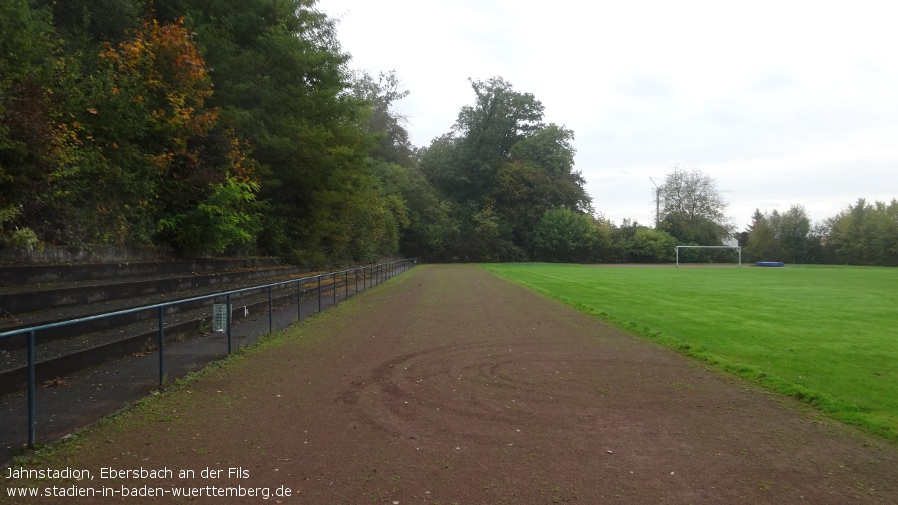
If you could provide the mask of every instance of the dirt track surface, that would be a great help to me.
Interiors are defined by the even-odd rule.
[[[422,266],[301,326],[279,345],[265,346],[238,363],[157,401],[120,424],[98,428],[79,441],[80,449],[60,465],[90,470],[96,480],[57,483],[115,487],[228,486],[290,488],[293,496],[274,498],[196,498],[191,503],[425,504],[658,503],[685,504],[898,503],[898,448],[802,410],[801,406],[708,370],[676,353],[618,331],[597,320],[507,282],[474,266]],[[196,478],[98,480],[100,467],[194,469]],[[91,498],[40,499],[33,503],[142,503],[151,499]],[[205,467],[225,470],[219,479],[201,478]],[[244,479],[227,478],[231,466],[247,473]],[[157,502],[188,502],[170,496]]]

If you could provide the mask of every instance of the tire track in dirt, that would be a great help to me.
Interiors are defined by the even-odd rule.
[[[776,398],[736,379],[721,376],[669,350],[621,332],[580,313],[468,266],[434,266],[415,273],[423,292],[412,295],[414,321],[393,320],[404,327],[401,342],[424,349],[393,356],[372,368],[370,373],[344,390],[342,396],[353,417],[391,437],[435,450],[457,444],[478,449],[480,462],[507,477],[516,472],[556,483],[555,499],[595,497],[645,503],[781,503],[806,501],[810,503],[891,503],[897,496],[892,478],[898,476],[883,460],[896,461],[894,447],[808,413],[791,400]],[[523,456],[502,473],[501,454]],[[428,286],[442,295],[438,304],[427,307]]]
[[[578,415],[559,420],[552,406],[560,403],[576,401],[595,392],[599,385],[592,373],[575,375],[576,371],[600,369],[605,361],[599,357],[579,356],[545,351],[542,344],[531,344],[503,350],[488,346],[469,346],[436,348],[431,351],[404,355],[383,363],[364,381],[355,381],[342,395],[343,401],[358,408],[365,421],[392,435],[419,438],[421,433],[437,431],[470,437],[492,432],[502,426],[547,426],[564,436],[575,436],[592,433],[595,414],[587,413],[594,409],[586,404]]]
[[[418,268],[297,327],[282,343],[258,349],[237,364],[155,402],[128,422],[98,429],[78,439],[80,450],[65,463],[74,468],[152,464],[181,468],[241,466],[251,472],[249,481],[222,480],[216,484],[293,487],[296,496],[282,503],[517,504],[568,503],[784,504],[898,503],[898,448],[811,413],[798,403],[771,395],[739,380],[720,375],[672,351],[624,333],[600,321],[468,265],[429,265]],[[210,497],[193,503],[221,503]],[[259,503],[255,500],[228,500],[235,503]]]

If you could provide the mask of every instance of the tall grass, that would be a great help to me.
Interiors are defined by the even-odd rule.
[[[484,265],[488,270],[620,326],[816,406],[836,419],[859,426],[898,443],[898,269],[849,267],[725,268],[636,268],[533,264]]]

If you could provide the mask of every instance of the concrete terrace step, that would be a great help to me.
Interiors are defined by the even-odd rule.
[[[38,383],[55,378],[62,377],[79,370],[133,354],[158,349],[158,330],[157,311],[122,326],[98,330],[71,338],[62,339],[38,338],[35,351],[36,365],[36,379]],[[179,341],[199,336],[209,331],[211,325],[212,299],[187,307],[182,304],[166,310],[164,333],[166,342]],[[20,390],[27,384],[27,374],[25,349],[20,347],[16,349],[0,350],[0,395]],[[268,290],[253,291],[232,297],[232,319],[235,321],[268,313]],[[297,295],[306,300],[317,296],[318,283],[307,283],[300,292],[293,285],[273,290],[272,306],[276,309],[287,304],[295,304]],[[343,291],[355,293],[359,286],[358,279],[350,278],[348,285],[342,278],[322,280],[322,293],[327,298],[345,298]]]
[[[7,319],[4,323],[0,322],[0,331],[8,331],[131,309],[161,303],[189,299],[264,284],[306,277],[309,273],[293,269],[274,270],[266,269],[263,273],[282,275],[260,275],[228,276],[225,282],[214,282],[196,287],[170,291],[160,290],[152,294],[125,298],[118,298],[96,303],[66,307],[56,307],[43,311],[27,313]],[[40,332],[40,341],[45,342],[76,337],[89,333],[102,331],[145,320],[155,320],[158,314],[143,311],[118,315],[77,324],[69,325]],[[0,351],[6,350],[21,349],[27,344],[27,334],[21,334],[0,339]],[[192,310],[211,304],[209,299],[178,304],[168,308],[165,313],[170,314]],[[234,295],[234,304],[242,297],[251,295],[252,293]]]
[[[124,262],[106,263],[70,263],[11,265],[0,265],[0,288],[12,287],[21,288],[37,284],[67,282],[80,282],[131,277],[143,277],[200,272],[279,266],[279,262],[272,258],[237,258],[235,259],[214,259]]]
[[[296,302],[297,297],[311,297],[320,292],[331,293],[334,304],[340,295],[347,296],[358,289],[360,277],[363,290],[366,283],[365,274],[315,277],[316,273],[293,267],[234,260],[201,262],[148,262],[140,265],[124,264],[84,265],[43,265],[39,267],[0,267],[0,274],[12,271],[27,284],[0,288],[0,333],[122,311],[116,315],[35,331],[35,352],[37,381],[64,376],[74,371],[132,354],[144,352],[158,346],[159,318],[164,317],[165,341],[188,339],[208,332],[211,327],[212,304],[226,302],[225,292],[299,279],[309,280],[277,287],[253,289],[231,295],[233,318],[258,317],[272,307]],[[22,333],[0,338],[0,394],[19,390],[25,383],[29,334]],[[160,310],[131,310],[163,303],[168,304],[160,317]]]
[[[106,302],[166,293],[171,298],[172,294],[197,288],[213,288],[222,287],[249,280],[255,280],[301,274],[303,271],[294,267],[280,266],[274,267],[231,269],[212,272],[188,273],[169,273],[145,277],[135,277],[113,278],[96,281],[81,281],[58,283],[50,285],[33,285],[23,286],[16,289],[8,288],[0,292],[0,314],[5,315],[6,323],[0,320],[0,330],[10,327],[10,320],[18,319],[24,321],[23,315],[30,313],[55,310],[59,308],[96,305]],[[31,322],[43,320],[45,316],[27,317]],[[105,312],[110,309],[103,307],[100,311]]]
[[[413,267],[415,261],[401,261],[393,268],[369,265],[350,272],[326,273],[308,273],[302,281],[271,291],[274,310],[268,311],[268,287],[256,290],[255,301],[246,296],[233,304],[235,322],[230,333],[209,331],[210,306],[198,312],[205,312],[194,316],[183,313],[165,316],[165,352],[158,352],[158,321],[144,321],[132,337],[107,333],[108,338],[87,342],[58,341],[53,344],[71,343],[86,347],[62,349],[40,348],[36,350],[35,387],[30,393],[22,389],[25,359],[21,355],[11,363],[12,367],[0,371],[0,389],[9,390],[9,394],[0,395],[0,463],[6,462],[26,440],[31,444],[57,439],[118,409],[126,402],[139,398],[225,355],[232,350],[236,351],[271,331],[285,328],[298,319],[310,317]],[[295,299],[300,292],[304,295],[301,304]],[[199,328],[190,330],[192,324],[199,324]],[[80,338],[96,337],[93,333]]]
[[[304,269],[266,264],[259,266],[257,261],[227,260],[223,261],[146,263],[139,266],[113,264],[80,266],[77,273],[59,273],[63,265],[45,265],[32,269],[27,279],[34,280],[35,271],[54,272],[55,282],[15,287],[0,288],[0,332],[4,332],[173,301],[195,298],[257,285],[298,278],[309,275]],[[158,311],[139,311],[41,331],[36,334],[36,354],[41,360],[72,354],[108,342],[132,339],[146,333],[146,327],[157,325]],[[211,315],[212,299],[180,303],[166,309],[166,325],[175,324],[181,325],[172,335],[195,331],[200,328],[200,323]],[[0,370],[9,370],[22,366],[29,335],[23,333],[0,339]],[[248,292],[232,296],[233,304],[248,305],[260,303],[261,294]],[[18,313],[3,309],[4,305],[14,307]],[[18,267],[0,268],[0,273],[7,272]],[[142,277],[135,275],[142,272],[155,274]],[[38,310],[21,312],[25,308]]]

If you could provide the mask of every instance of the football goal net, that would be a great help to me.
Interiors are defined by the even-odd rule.
[[[676,266],[684,264],[737,263],[741,268],[741,246],[701,246],[688,245],[684,246],[676,246]]]

